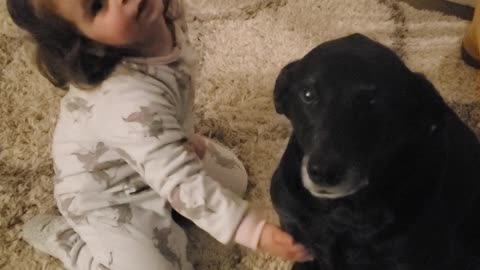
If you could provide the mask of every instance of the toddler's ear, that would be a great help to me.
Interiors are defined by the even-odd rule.
[[[278,114],[286,114],[286,103],[290,85],[291,75],[292,70],[298,61],[294,61],[285,66],[281,71],[276,81],[274,91],[274,98],[275,108]]]

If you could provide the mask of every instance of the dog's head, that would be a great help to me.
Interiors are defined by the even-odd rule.
[[[421,75],[410,71],[395,53],[386,47],[360,34],[357,34],[324,43],[313,50],[302,59],[288,64],[281,72],[276,82],[274,94],[275,105],[278,112],[287,116],[292,124],[295,138],[304,152],[302,171],[303,184],[315,197],[328,198],[339,198],[353,194],[369,184],[369,178],[374,166],[402,147],[435,131],[441,124],[444,114],[444,103],[431,84]]]

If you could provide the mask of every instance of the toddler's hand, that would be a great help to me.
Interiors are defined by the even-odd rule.
[[[291,236],[276,226],[271,224],[266,223],[264,227],[260,237],[259,244],[259,249],[268,253],[282,258],[286,260],[302,262],[312,260],[312,258],[307,252],[303,246],[299,244],[296,244]]]

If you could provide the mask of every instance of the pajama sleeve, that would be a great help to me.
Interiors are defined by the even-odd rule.
[[[95,121],[95,130],[107,146],[113,149],[138,172],[150,187],[171,203],[172,207],[222,243],[226,244],[236,239],[240,239],[240,243],[255,249],[260,235],[257,231],[252,235],[248,235],[245,231],[253,230],[258,231],[259,226],[263,226],[262,220],[252,218],[256,214],[249,214],[247,202],[232,192],[224,188],[206,174],[201,163],[196,154],[186,147],[187,138],[178,118],[179,94],[165,86],[161,87],[147,84],[139,81],[120,83],[101,99],[101,104],[96,105],[98,117]],[[236,236],[238,229],[240,237]]]

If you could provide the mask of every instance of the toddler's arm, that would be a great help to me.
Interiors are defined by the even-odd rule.
[[[163,197],[167,199],[176,210],[224,244],[231,242],[240,223],[245,216],[248,206],[246,202],[224,188],[206,174],[200,161],[195,154],[187,149],[187,137],[176,116],[177,108],[166,96],[174,97],[166,87],[159,85],[155,87],[144,85],[137,80],[136,84],[123,87],[119,85],[114,91],[116,95],[106,96],[103,106],[107,109],[102,113],[97,126],[106,145],[112,148],[138,172],[149,186]]]
[[[175,94],[162,84],[154,85],[141,81],[126,78],[127,82],[108,87],[114,89],[104,96],[102,104],[96,104],[104,110],[99,115],[95,129],[106,145],[113,149],[138,172],[150,187],[168,200],[175,209],[222,243],[226,244],[234,240],[238,243],[253,249],[257,248],[288,259],[301,258],[302,250],[291,241],[280,241],[289,236],[271,225],[264,225],[265,221],[253,210],[248,211],[248,204],[238,196],[223,187],[206,174],[200,161],[195,153],[188,150],[186,135],[177,118],[177,109],[174,98]]]

